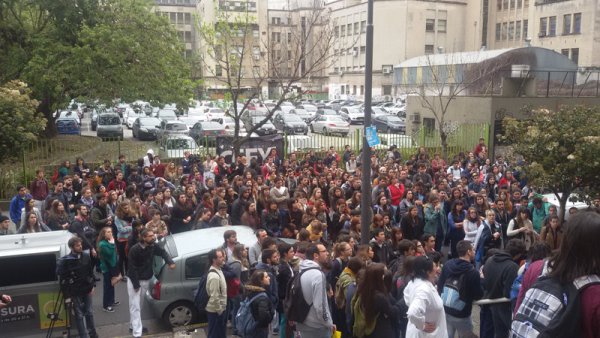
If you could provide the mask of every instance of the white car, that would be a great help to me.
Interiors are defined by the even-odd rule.
[[[320,132],[326,135],[331,134],[339,134],[343,136],[347,136],[350,130],[350,124],[344,120],[341,116],[333,115],[319,115],[311,124],[311,130],[313,133]]]
[[[136,119],[140,117],[146,117],[146,114],[142,112],[138,113],[134,112],[136,111],[131,110],[128,114],[127,112],[127,117],[123,119],[125,119],[125,123],[128,128],[131,129],[133,128],[133,125]]]
[[[169,135],[159,141],[161,158],[165,159],[170,158],[183,158],[186,151],[188,151],[192,154],[199,154],[203,147],[198,145],[191,136],[183,135]]]
[[[379,106],[373,106],[372,105],[371,110],[372,117],[384,115],[394,115],[392,114],[391,114],[386,110],[383,108]]]
[[[235,121],[232,117],[226,116],[224,116],[224,117],[212,120],[224,126],[227,135],[234,136],[235,130]],[[245,127],[242,121],[240,119],[239,124],[239,132],[238,136],[246,136],[247,134]]]
[[[316,114],[317,110],[318,110],[317,106],[310,104],[303,104],[295,106],[297,107],[295,108],[299,109],[303,109],[307,111],[308,112],[312,113],[313,115]]]
[[[353,123],[363,123],[364,121],[364,113],[359,107],[355,106],[346,106],[340,108],[339,113],[345,120],[352,124]]]
[[[293,103],[286,101],[284,101],[280,103],[279,109],[285,113],[288,113],[296,107],[292,104]]]
[[[314,119],[316,112],[316,111],[312,113],[304,109],[298,108],[294,108],[296,109],[290,110],[291,115],[292,114],[295,114],[299,116],[304,122],[308,124],[309,123]]]
[[[386,109],[390,114],[399,116],[400,117],[405,117],[406,113],[406,105],[402,103],[396,103],[394,106],[386,108]]]
[[[205,115],[206,115],[206,121],[212,121],[226,116],[224,111],[220,108],[209,108]]]
[[[200,121],[203,121],[203,119],[193,116],[192,117],[188,116],[187,117],[181,116],[180,118],[179,116],[179,121],[187,125],[189,131],[192,128],[194,124]]]

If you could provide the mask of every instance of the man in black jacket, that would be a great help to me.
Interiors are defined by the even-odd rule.
[[[510,293],[513,282],[517,276],[519,267],[519,263],[526,251],[525,245],[523,241],[519,239],[511,239],[506,246],[505,250],[494,255],[486,261],[483,268],[485,296],[486,299],[510,298]],[[508,301],[488,305],[490,309],[494,328],[494,337],[508,337],[511,324],[511,303]]]
[[[152,263],[154,256],[159,256],[163,258],[171,269],[175,269],[175,264],[167,252],[159,246],[155,245],[155,235],[153,231],[149,229],[144,229],[141,234],[142,241],[134,245],[129,251],[128,259],[127,284],[128,295],[129,295],[130,324],[132,331],[133,337],[141,337],[143,332],[141,317],[141,300],[147,289],[149,281],[153,275]]]
[[[448,337],[454,337],[457,332],[459,337],[464,337],[472,335],[473,326],[471,320],[472,302],[480,299],[483,295],[483,291],[479,274],[474,267],[473,263],[475,256],[475,251],[470,241],[463,240],[458,242],[456,248],[459,258],[455,258],[450,260],[444,265],[438,281],[438,290],[442,297],[444,303],[449,305],[444,305],[448,333]],[[452,288],[445,285],[447,281],[451,283],[457,283],[459,298],[457,302],[448,302],[452,292]],[[463,307],[461,311],[459,307]]]
[[[97,253],[95,248],[96,238],[98,233],[92,224],[92,223],[88,214],[89,211],[87,205],[83,204],[78,204],[76,207],[76,215],[73,221],[70,225],[68,229],[70,232],[75,234],[82,240],[83,250],[89,251],[89,253],[92,257],[96,257]]]
[[[72,237],[68,242],[71,253],[61,258],[57,264],[57,275],[59,276],[61,289],[65,298],[71,298],[76,319],[76,323],[80,337],[85,338],[93,338],[98,337],[95,326],[92,309],[92,292],[95,286],[95,282],[93,272],[93,266],[91,258],[88,254],[83,251],[83,242],[81,238],[77,237]]]

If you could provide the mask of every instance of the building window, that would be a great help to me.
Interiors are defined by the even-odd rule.
[[[528,8],[529,6],[529,0],[524,0],[524,8]]]
[[[567,14],[563,16],[563,35],[567,35],[571,33],[571,22],[572,14]]]
[[[549,31],[548,36],[555,36],[556,34],[556,16],[552,16],[550,17],[549,18]]]
[[[508,29],[508,40],[512,41],[514,38],[514,31],[515,23],[511,21],[509,24]]]
[[[281,18],[277,17],[272,17],[272,24],[275,25],[280,25],[281,23]]]
[[[517,7],[518,9],[522,8],[522,0],[517,0]]]
[[[447,24],[447,20],[443,19],[438,19],[438,26],[437,28],[438,32],[446,32]]]
[[[191,13],[185,13],[184,16],[184,24],[188,25],[191,24]]]
[[[510,9],[514,9],[515,7],[515,0],[510,0]]]
[[[340,33],[341,37],[345,37],[346,26],[345,25],[341,25],[340,27],[341,31]]]
[[[515,40],[519,41],[521,38],[521,21],[519,20],[520,21],[516,21],[515,30]]]
[[[364,95],[364,85],[361,85],[360,88],[360,95]]]
[[[561,49],[561,54],[567,57],[568,59],[569,55],[570,50],[568,49]]]
[[[253,33],[253,38],[259,38],[259,31],[256,29],[254,29],[252,33]]]
[[[287,43],[291,43],[292,39],[292,34],[293,33],[289,32],[287,34]]]
[[[546,36],[547,30],[547,18],[543,17],[545,18],[540,18],[539,32],[539,36],[542,37]]]
[[[334,29],[334,35],[335,37],[339,37],[339,26],[335,26]]]
[[[361,33],[366,33],[366,21],[361,21]]]
[[[573,14],[573,28],[572,33],[575,34],[580,34],[581,32],[581,13],[577,13]]]
[[[361,54],[365,54],[366,52],[366,46],[361,46],[360,48],[360,52]]]
[[[503,8],[504,10],[508,10],[509,9],[509,5],[508,0],[503,0]]]
[[[523,39],[527,39],[528,35],[528,20],[523,20],[523,30],[522,28],[523,34]]]
[[[502,22],[502,35],[501,37],[502,41],[506,41],[507,39],[508,27],[508,23],[504,22],[503,24]]]
[[[216,65],[215,68],[215,76],[222,76],[222,69],[221,65]]]
[[[280,43],[281,41],[281,33],[279,32],[272,32],[272,41],[275,43]]]
[[[352,35],[352,24],[347,24],[347,35],[350,36]]]
[[[571,50],[571,59],[574,63],[578,65],[579,53],[579,48],[574,48],[572,49]]]
[[[434,45],[425,45],[425,52],[426,56],[428,54],[433,54],[434,52]]]
[[[496,28],[495,35],[496,41],[499,41],[501,38],[501,23],[496,23]]]
[[[391,95],[392,93],[392,86],[390,85],[383,85],[382,87],[383,91],[383,95]]]
[[[359,23],[357,22],[353,24],[354,30],[354,34],[357,35],[361,32],[360,31]]]
[[[497,0],[497,10],[500,11],[502,10],[502,0]]]
[[[435,19],[426,19],[426,32],[434,32],[435,26]]]

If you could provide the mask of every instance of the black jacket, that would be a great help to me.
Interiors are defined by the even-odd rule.
[[[277,275],[278,293],[279,303],[278,301],[277,309],[279,312],[283,312],[283,306],[284,300],[286,296],[287,288],[289,282],[294,276],[293,269],[289,263],[282,261],[279,266]]]
[[[438,281],[438,292],[442,293],[445,282],[448,277],[461,275],[465,274],[464,287],[465,294],[461,294],[461,298],[466,304],[465,308],[459,313],[454,314],[453,317],[463,318],[470,317],[472,309],[472,302],[480,299],[483,295],[483,290],[479,274],[471,263],[461,259],[457,258],[450,260],[444,265]]]
[[[483,268],[484,280],[485,298],[490,299],[505,297],[509,298],[512,284],[518,274],[519,265],[513,261],[511,255],[505,252],[500,252],[488,259]]]
[[[251,312],[257,324],[257,328],[267,328],[274,315],[274,309],[273,305],[268,296],[264,288],[258,287],[251,285],[246,285],[246,293],[248,300],[260,293],[265,291],[265,295],[257,298],[252,302],[250,306]]]
[[[127,276],[130,278],[134,288],[137,289],[140,287],[140,280],[149,280],[153,275],[153,268],[152,270],[154,256],[160,256],[165,260],[167,264],[174,264],[174,262],[166,251],[156,244],[148,246],[137,243],[129,250],[128,261],[128,269]]]
[[[95,285],[95,281],[93,273],[93,266],[90,255],[83,253],[79,254],[73,252],[59,259],[57,263],[57,268],[56,272],[59,277],[61,288],[67,298],[71,296],[78,297],[85,296],[91,292]]]
[[[80,238],[82,239],[83,250],[88,250],[95,249],[95,245],[97,234],[98,234],[91,221],[90,218],[82,219],[78,219],[77,216],[69,226],[68,230],[72,233],[76,234]]]

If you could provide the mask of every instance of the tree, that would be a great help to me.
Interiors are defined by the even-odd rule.
[[[47,131],[50,136],[55,133],[53,113],[74,98],[85,98],[111,104],[116,98],[128,101],[139,99],[151,101],[185,103],[192,96],[189,65],[183,59],[183,48],[174,29],[165,17],[156,15],[150,0],[2,0],[0,4],[0,43],[3,47],[0,53],[0,82],[16,79],[21,79],[29,84],[33,95],[39,102],[38,111],[42,112],[48,121]]]
[[[597,156],[600,152],[600,127],[598,123],[600,116],[600,107],[564,106],[558,112],[545,109],[538,109],[531,112],[531,118],[526,120],[519,120],[509,117],[504,119],[503,124],[505,132],[503,138],[511,142],[511,147],[515,154],[522,156],[525,164],[522,168],[531,185],[544,189],[550,190],[560,202],[560,210],[559,219],[563,222],[566,204],[573,194],[580,200],[588,201],[600,193],[600,161]]]
[[[39,133],[43,131],[47,120],[35,111],[39,102],[30,98],[31,91],[24,82],[16,81],[11,81],[0,87],[0,133],[2,136],[0,139],[0,162],[19,155],[29,142],[34,141]]]
[[[320,5],[303,11],[302,18],[293,11],[289,11],[287,17],[279,18],[286,23],[283,31],[273,32],[263,35],[259,33],[258,19],[248,7],[245,11],[229,12],[228,7],[215,0],[213,9],[216,13],[214,22],[208,21],[199,24],[203,49],[200,62],[206,83],[215,82],[225,91],[224,97],[232,103],[227,112],[235,121],[233,147],[234,154],[238,153],[241,146],[253,133],[270,119],[283,101],[301,97],[306,92],[306,88],[299,88],[299,84],[313,78],[323,77],[337,56],[332,52],[336,39],[327,9]],[[274,108],[259,107],[265,114],[264,118],[247,129],[247,136],[240,137],[240,127],[242,123],[242,117],[255,102],[258,106],[267,98],[263,89],[267,86],[278,95]]]
[[[407,90],[411,93],[418,95],[421,106],[432,114],[437,124],[437,130],[442,148],[442,157],[447,159],[448,137],[458,129],[448,120],[447,113],[452,102],[459,96],[471,93],[486,94],[491,92],[493,83],[490,79],[498,77],[501,72],[507,70],[517,56],[504,54],[500,56],[480,62],[481,55],[470,53],[454,53],[441,55],[426,55],[423,62],[420,66],[423,72],[422,81],[417,87]]]

